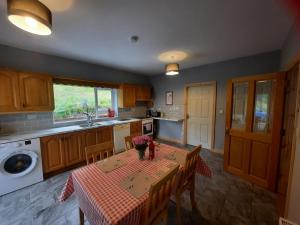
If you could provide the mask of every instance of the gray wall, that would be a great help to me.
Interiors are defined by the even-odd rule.
[[[281,68],[284,69],[287,65],[293,61],[296,56],[299,56],[300,52],[300,25],[299,22],[297,27],[296,24],[292,27],[286,40],[284,44],[282,49],[281,62]]]
[[[148,83],[148,78],[145,76],[111,68],[75,60],[68,59],[60,57],[42,54],[28,51],[16,48],[0,45],[0,67],[5,67],[24,71],[37,72],[42,72],[47,73],[58,76],[67,76],[91,80],[95,80],[120,83],[121,82],[127,83],[146,84]]]
[[[234,77],[259,74],[278,71],[280,63],[280,51],[275,51],[273,52],[267,53],[241,58],[223,62],[182,70],[179,76],[175,77],[168,77],[164,75],[159,75],[151,78],[150,80],[154,89],[154,94],[155,104],[154,108],[158,109],[171,111],[173,115],[183,116],[184,90],[184,85],[186,84],[207,81],[217,81],[217,101],[216,106],[217,112],[216,116],[215,139],[215,149],[222,149],[224,144],[225,114],[226,86],[226,81]],[[182,123],[162,122],[160,125],[159,136],[166,137],[172,139],[182,140]],[[165,107],[165,91],[173,91],[174,95],[173,107]],[[225,110],[223,114],[217,113],[221,109]]]

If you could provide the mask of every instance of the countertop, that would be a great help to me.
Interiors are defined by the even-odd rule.
[[[70,132],[81,131],[91,129],[108,126],[111,126],[133,122],[140,121],[140,119],[137,119],[133,118],[128,120],[123,121],[117,120],[110,120],[106,121],[96,122],[94,126],[90,127],[83,127],[79,125],[68,126],[38,130],[30,131],[19,133],[4,134],[0,134],[0,144],[1,144],[18,141],[29,139],[39,138],[53,135],[58,134],[68,133]]]
[[[183,118],[175,118],[161,117],[153,117],[153,119],[160,120],[168,121],[175,122],[180,122],[184,120]]]

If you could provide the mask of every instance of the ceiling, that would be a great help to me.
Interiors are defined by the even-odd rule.
[[[179,63],[182,69],[215,62],[281,49],[293,22],[293,18],[289,15],[286,8],[280,4],[281,0],[151,0],[59,0],[40,0],[52,10],[53,16],[53,34],[45,37],[31,34],[23,31],[9,23],[6,14],[6,0],[0,0],[0,43],[28,50],[80,60],[148,75],[153,75],[164,72],[164,62],[159,61],[159,55],[164,52],[178,50],[186,52],[188,56]],[[129,38],[133,35],[138,35],[140,40],[136,43],[132,43]]]

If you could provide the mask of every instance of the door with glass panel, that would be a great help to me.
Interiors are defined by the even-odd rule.
[[[235,79],[228,81],[227,94],[226,113],[225,147],[224,164],[225,170],[236,175],[238,175],[260,186],[267,188],[271,190],[275,190],[279,155],[284,95],[284,87],[285,77],[284,73],[277,73],[275,74],[270,74],[240,78]]]

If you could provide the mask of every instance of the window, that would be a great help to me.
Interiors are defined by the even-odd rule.
[[[54,98],[55,104],[54,117],[54,121],[58,122],[67,121],[72,121],[85,119],[87,117],[82,113],[87,111],[90,113],[94,113],[96,118],[106,117],[108,112],[108,108],[116,110],[117,108],[116,93],[116,89],[102,88],[98,88],[81,86],[54,84]]]

